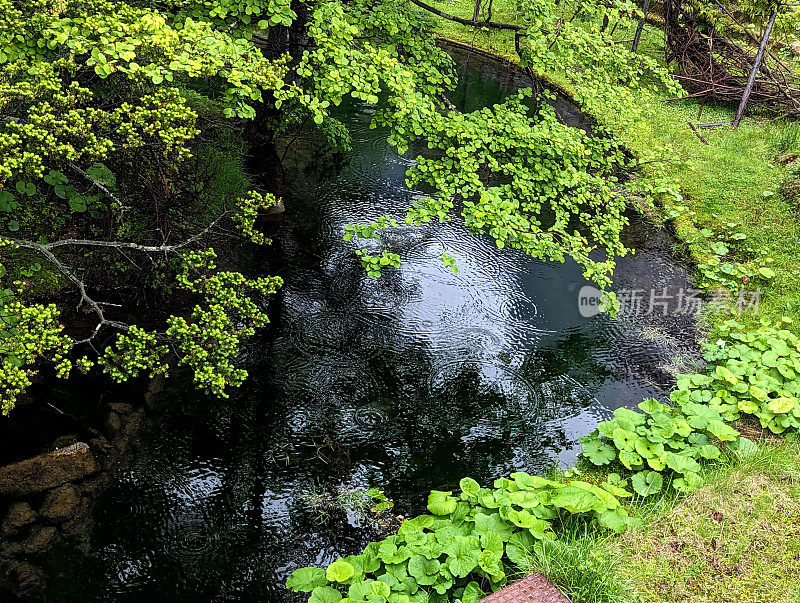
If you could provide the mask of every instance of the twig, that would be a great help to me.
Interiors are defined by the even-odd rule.
[[[774,25],[777,15],[778,9],[776,6],[771,15],[767,27],[760,44],[753,67],[749,75],[747,84],[744,91],[736,116],[732,124],[733,128],[738,128],[749,99],[756,77],[762,62],[766,46]]]
[[[710,145],[709,144],[708,140],[701,135],[695,125],[690,122],[686,122],[691,130],[698,138],[703,144],[708,145]]]
[[[121,215],[124,211],[124,206],[119,198],[114,194],[102,183],[93,178],[79,167],[73,163],[69,163],[70,167],[92,183],[92,185],[100,190],[113,200],[117,204]]]

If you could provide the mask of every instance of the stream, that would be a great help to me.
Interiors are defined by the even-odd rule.
[[[96,506],[92,551],[87,555],[62,549],[50,555],[49,600],[91,602],[251,601],[260,603],[292,600],[282,584],[293,569],[359,551],[375,534],[376,527],[355,510],[331,511],[327,523],[319,500],[376,486],[395,502],[393,511],[408,517],[423,510],[428,490],[453,488],[467,475],[484,484],[516,470],[539,472],[575,462],[579,437],[587,434],[616,407],[663,394],[670,384],[665,364],[690,334],[691,324],[681,317],[582,317],[577,294],[585,283],[576,264],[539,262],[512,250],[500,250],[487,238],[469,235],[460,222],[394,229],[387,237],[404,262],[377,279],[367,277],[343,234],[345,224],[391,214],[398,217],[420,192],[406,189],[403,178],[414,153],[399,157],[386,143],[382,131],[368,129],[372,106],[355,104],[342,117],[354,137],[352,156],[340,171],[320,173],[294,170],[285,218],[276,229],[273,245],[255,260],[255,271],[283,276],[286,284],[270,305],[271,326],[248,342],[240,360],[251,376],[228,400],[213,400],[195,392],[189,382],[178,377],[168,382],[129,456]],[[669,256],[669,236],[633,216],[626,240],[639,252],[620,261],[615,288],[688,287],[685,267]],[[464,111],[495,103],[524,83],[524,78],[489,61],[457,53],[461,83],[451,100]],[[460,272],[453,275],[439,260],[444,250],[456,259]],[[569,124],[579,113],[563,102],[558,108]]]

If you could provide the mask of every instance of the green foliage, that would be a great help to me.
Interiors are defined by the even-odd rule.
[[[702,259],[697,266],[697,286],[701,289],[738,291],[744,283],[766,283],[777,275],[770,266],[775,260],[749,244],[746,236],[735,222],[727,222],[721,224],[715,231],[707,227],[695,229],[686,239],[694,254]],[[681,195],[674,195],[674,201],[666,204],[665,213],[668,218],[674,220],[694,220],[697,213],[687,208]],[[772,196],[772,192],[764,197]]]
[[[520,63],[540,74],[559,73],[577,101],[586,112],[596,117],[607,127],[619,127],[630,122],[642,108],[630,102],[630,91],[635,90],[648,98],[653,98],[657,92],[665,88],[674,95],[680,94],[680,86],[670,78],[667,70],[654,59],[643,54],[632,54],[626,45],[614,44],[612,28],[600,27],[605,20],[623,28],[638,18],[637,3],[619,0],[609,3],[599,3],[582,0],[560,3],[543,0],[529,0],[520,4],[520,14],[517,21],[524,26],[525,37],[521,46]]]
[[[662,492],[666,477],[673,488],[681,492],[693,491],[701,484],[700,471],[703,463],[719,459],[722,453],[718,443],[728,443],[735,450],[748,444],[731,425],[745,415],[753,416],[774,433],[797,430],[800,425],[800,339],[785,328],[785,323],[774,325],[765,324],[752,332],[736,321],[729,321],[718,329],[719,341],[704,344],[703,358],[709,363],[705,373],[678,375],[676,389],[669,395],[674,407],[649,398],[638,405],[641,413],[624,408],[616,409],[613,419],[601,422],[595,432],[581,439],[583,457],[596,466],[617,466],[633,473],[631,481],[634,492],[644,497]]]
[[[178,355],[178,364],[192,368],[195,384],[216,396],[227,397],[226,388],[240,385],[247,376],[246,370],[234,367],[233,360],[238,352],[241,339],[254,335],[255,329],[267,325],[268,319],[251,297],[257,294],[266,295],[273,294],[282,283],[280,277],[265,277],[249,279],[237,272],[218,271],[214,262],[215,254],[213,250],[185,253],[183,268],[176,278],[178,286],[202,298],[203,303],[195,306],[189,318],[174,316],[168,317],[165,335]],[[157,344],[159,335],[132,326],[127,333],[119,335],[114,345],[106,349],[99,363],[116,381],[123,381],[138,375],[141,371],[164,372],[168,369],[167,357],[171,347]]]
[[[775,325],[765,324],[756,330],[747,330],[737,321],[729,321],[718,327],[718,342],[704,344],[703,356],[711,368],[702,376],[678,376],[678,391],[673,393],[672,399],[679,404],[696,403],[706,404],[729,423],[747,415],[755,416],[762,426],[775,433],[798,430],[800,424],[800,339],[787,329],[786,321]]]
[[[270,194],[263,194],[251,190],[248,194],[238,199],[238,211],[233,217],[234,222],[236,223],[241,234],[256,244],[268,244],[272,242],[254,227],[260,211],[265,210],[277,204],[279,200]]]
[[[422,199],[409,211],[407,221],[414,224],[448,219],[456,199],[464,200],[461,212],[470,231],[490,234],[500,248],[507,246],[521,249],[535,258],[562,261],[568,254],[582,265],[585,277],[605,287],[609,284],[615,256],[625,255],[626,250],[618,238],[626,220],[623,214],[626,201],[612,190],[615,184],[614,170],[623,160],[620,150],[610,141],[561,124],[550,106],[543,103],[533,116],[525,103],[531,90],[524,90],[501,104],[469,114],[457,114],[437,121],[426,135],[428,147],[439,151],[444,156],[430,159],[422,156],[409,171],[409,184],[426,183],[436,191],[436,195]],[[597,248],[603,250],[603,260],[592,259],[588,253]]]
[[[631,480],[634,491],[642,497],[660,493],[665,482],[662,474],[670,479],[672,487],[680,491],[691,491],[700,485],[701,462],[721,456],[721,451],[713,442],[717,440],[726,441],[736,440],[738,433],[726,424],[719,412],[701,404],[692,403],[676,407],[667,406],[653,399],[647,399],[638,405],[642,413],[623,408],[615,410],[613,419],[601,422],[593,433],[581,439],[584,447],[582,454],[591,464],[615,466],[626,472],[633,472]]]
[[[523,564],[537,543],[554,539],[559,526],[574,521],[622,531],[633,522],[618,500],[618,496],[631,496],[625,489],[605,483],[602,487],[576,479],[563,483],[523,473],[514,473],[510,477],[496,480],[493,488],[482,488],[471,478],[461,479],[461,494],[433,490],[428,497],[428,514],[404,521],[396,534],[367,546],[363,553],[336,560],[326,569],[302,568],[294,572],[286,584],[292,590],[312,593],[309,601],[330,600],[353,602],[421,602],[430,600],[477,601],[488,590],[496,590],[507,582],[507,567]]]
[[[26,304],[19,299],[19,291],[8,288],[0,292],[0,409],[3,415],[8,414],[13,407],[15,399],[31,384],[31,379],[37,371],[36,363],[43,359],[54,362],[60,375],[68,374],[72,364],[67,357],[72,345],[72,339],[63,333],[63,326],[59,321],[59,312],[54,304]]]

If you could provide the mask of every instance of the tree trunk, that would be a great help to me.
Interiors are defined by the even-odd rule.
[[[639,21],[631,49],[632,53],[636,53],[637,52],[643,30],[646,20],[650,5],[650,0],[644,0],[643,11],[643,15]]]
[[[779,7],[776,6],[771,15],[757,54],[755,60],[753,67],[750,72],[746,88],[745,89],[735,118],[732,124],[733,128],[738,128],[754,85],[755,79],[761,65],[767,43],[774,25]]]

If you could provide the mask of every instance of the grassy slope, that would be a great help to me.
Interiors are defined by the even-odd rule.
[[[691,601],[698,603],[745,601],[756,603],[800,601],[798,582],[800,568],[800,445],[783,441],[763,442],[759,450],[745,459],[720,466],[707,476],[704,486],[673,505],[672,500],[651,510],[645,530],[628,532],[609,546],[625,560],[619,567],[621,582],[632,584],[639,600],[672,602]]]
[[[642,510],[648,527],[642,532],[630,532],[619,540],[606,540],[593,534],[569,538],[531,557],[529,571],[542,571],[575,602],[584,601],[800,601],[800,541],[800,445],[774,441],[761,443],[761,450],[752,457],[716,467],[705,476],[705,486],[687,497],[664,499]],[[617,133],[635,154],[659,159],[645,168],[675,184],[690,211],[672,223],[680,240],[693,259],[703,261],[708,258],[698,229],[707,228],[719,232],[732,229],[747,236],[736,250],[739,259],[772,257],[776,278],[757,283],[762,293],[760,316],[773,319],[788,315],[800,326],[800,227],[798,223],[800,196],[782,195],[781,186],[793,176],[792,170],[773,161],[783,153],[800,150],[800,126],[748,115],[738,130],[723,128],[702,131],[709,144],[703,144],[687,126],[687,122],[697,122],[701,104],[695,101],[666,102],[665,98],[645,101],[632,95],[630,103],[644,105],[638,120]],[[504,32],[477,32],[440,18],[437,26],[442,37],[467,43],[515,62],[513,38]],[[461,0],[434,2],[440,10],[470,18],[472,3]],[[495,0],[493,20],[513,22],[516,16],[513,2]],[[647,31],[641,51],[663,57],[663,43],[657,31]],[[731,121],[733,108],[704,107],[702,122]],[[564,76],[553,73],[540,75],[569,92]]]
[[[747,116],[737,131],[727,127],[702,131],[710,144],[704,145],[688,127],[687,122],[697,123],[701,103],[694,101],[666,102],[665,98],[645,101],[632,93],[631,104],[641,106],[643,110],[633,124],[628,124],[617,133],[637,156],[651,156],[655,151],[657,160],[646,168],[675,184],[692,214],[675,220],[674,226],[680,239],[687,243],[686,250],[696,261],[708,258],[704,246],[692,244],[702,238],[697,231],[702,228],[709,228],[716,233],[726,230],[725,224],[737,224],[736,230],[748,236],[738,248],[737,259],[772,258],[771,266],[778,274],[773,280],[758,282],[757,286],[762,290],[760,315],[774,320],[787,315],[800,325],[800,287],[794,286],[800,276],[800,228],[797,217],[800,206],[800,194],[791,200],[780,193],[780,188],[791,175],[789,168],[775,164],[774,159],[788,151],[800,152],[800,126],[756,116]],[[517,60],[513,44],[513,36],[506,32],[477,31],[439,18],[436,25],[442,37],[473,45],[513,61]],[[640,51],[658,58],[663,57],[663,40],[661,32],[647,26]],[[515,1],[494,1],[493,21],[514,22],[516,16]],[[464,17],[471,17],[471,2],[464,0],[432,2],[441,10]],[[732,108],[704,107],[701,122],[731,121],[734,112]],[[569,93],[569,85],[561,73],[539,74]],[[631,32],[619,31],[616,37],[624,39],[632,36]]]

